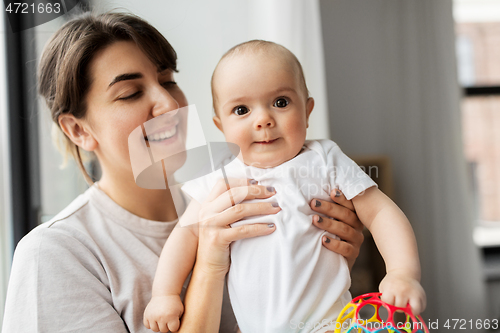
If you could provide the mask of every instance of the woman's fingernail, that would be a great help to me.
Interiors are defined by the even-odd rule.
[[[330,243],[330,239],[327,237],[325,237],[325,243]]]
[[[341,193],[339,189],[334,190],[336,191],[335,196],[336,197],[340,197]]]
[[[272,206],[275,207],[279,207],[279,204],[277,203],[272,203]]]
[[[321,206],[321,202],[317,200],[316,199],[315,206],[316,207],[317,207]]]
[[[271,192],[275,192],[275,188],[270,186],[269,186],[265,189],[267,189],[267,191]]]
[[[319,223],[323,222],[323,218],[320,216],[318,216],[318,218],[317,222]]]
[[[249,182],[250,185],[255,185],[259,182],[254,179],[250,179]]]
[[[276,225],[273,223],[269,223],[268,226],[270,228],[272,228]]]

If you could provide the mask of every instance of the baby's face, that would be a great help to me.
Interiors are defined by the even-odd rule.
[[[293,65],[288,63],[282,57],[270,55],[264,52],[247,52],[227,58],[220,64],[214,79],[214,89],[216,93],[216,115],[213,120],[217,126],[224,134],[227,142],[235,143],[240,147],[242,158],[245,164],[263,168],[275,167],[293,158],[300,152],[305,140],[309,115],[314,105],[313,98],[307,98],[306,93],[300,84],[299,77],[294,71]]]

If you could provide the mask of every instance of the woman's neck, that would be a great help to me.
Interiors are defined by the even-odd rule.
[[[110,198],[122,207],[133,214],[146,219],[157,221],[172,221],[177,219],[177,215],[173,199],[170,190],[152,190],[139,187],[133,180],[123,180],[127,177],[120,177],[115,173],[107,173],[103,172],[102,176],[98,183],[100,189],[106,193]]]

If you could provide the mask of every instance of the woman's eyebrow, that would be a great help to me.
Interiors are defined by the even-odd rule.
[[[128,74],[123,74],[116,76],[110,84],[109,83],[108,89],[112,86],[118,82],[126,80],[132,80],[140,78],[143,78],[143,75],[140,73],[126,73]]]

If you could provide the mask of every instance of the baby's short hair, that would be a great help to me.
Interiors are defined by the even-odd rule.
[[[214,85],[214,79],[218,69],[225,59],[241,54],[244,54],[251,51],[264,51],[273,52],[277,55],[284,57],[287,62],[291,64],[293,72],[298,76],[300,86],[307,98],[309,95],[302,67],[296,56],[289,50],[285,47],[274,42],[262,40],[252,40],[238,44],[230,49],[222,56],[214,70],[211,80],[211,87],[214,111],[217,115],[216,104],[216,93]]]

